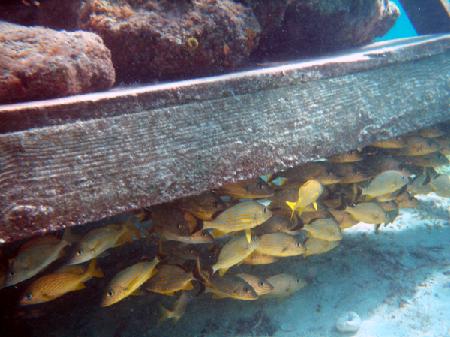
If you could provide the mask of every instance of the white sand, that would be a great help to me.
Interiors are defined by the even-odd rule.
[[[290,298],[282,301],[270,300],[251,302],[199,299],[188,307],[188,312],[176,325],[166,324],[157,329],[149,331],[149,335],[222,337],[231,336],[317,337],[324,336],[397,337],[441,337],[450,336],[450,234],[449,215],[450,199],[442,199],[433,194],[421,198],[419,209],[402,210],[401,214],[394,223],[382,228],[376,235],[371,225],[360,224],[346,231],[341,245],[330,253],[309,258],[288,258],[271,266],[257,266],[245,269],[263,275],[269,275],[283,271],[292,273],[311,280],[310,284]],[[354,311],[360,316],[362,323],[357,334],[341,334],[335,328],[337,318],[347,311]]]

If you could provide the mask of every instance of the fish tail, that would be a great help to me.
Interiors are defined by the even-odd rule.
[[[62,241],[66,242],[69,245],[79,240],[79,237],[78,237],[72,233],[71,229],[68,226],[64,231],[62,238]]]
[[[213,228],[213,222],[211,221],[203,221],[203,229],[212,228]]]
[[[161,316],[158,321],[157,325],[159,326],[160,325],[165,321],[168,319],[175,318],[172,311],[169,310],[162,305],[160,305]]]
[[[96,265],[96,259],[94,259],[89,263],[88,268],[86,273],[91,276],[94,277],[100,278],[104,277],[103,271],[98,267]]]
[[[201,268],[200,258],[201,257],[197,256],[196,263],[195,273],[198,278],[201,282],[202,284],[206,285],[210,284],[209,276],[205,275]]]
[[[296,206],[296,202],[286,201],[287,206],[293,211],[295,211]]]

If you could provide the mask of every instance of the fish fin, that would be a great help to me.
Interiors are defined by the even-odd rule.
[[[287,206],[288,206],[294,213],[296,206],[297,203],[296,202],[286,201]]]
[[[103,258],[108,257],[111,253],[107,251],[102,252],[99,256],[98,254],[97,258]]]
[[[214,229],[211,234],[212,234],[213,238],[217,238],[225,236],[227,233],[224,232],[217,229]]]
[[[145,294],[146,294],[146,292],[140,288],[136,290],[129,295],[132,296],[141,296]]]
[[[158,326],[162,324],[162,323],[168,319],[171,319],[173,315],[173,312],[169,310],[162,305],[160,304],[161,317],[159,319],[157,324]]]
[[[70,228],[69,227],[65,227],[67,228],[65,229],[62,237],[62,241],[66,242],[69,245],[76,242],[80,240],[80,236],[73,234]]]
[[[190,283],[187,283],[183,290],[190,290],[194,289],[194,287],[192,281],[188,282]]]
[[[228,270],[230,268],[222,268],[218,270],[219,275],[222,277],[223,277]]]
[[[298,218],[299,217],[302,215],[304,208],[298,208],[297,211]]]
[[[223,299],[227,297],[220,295],[219,295],[215,293],[212,293],[212,298],[215,299]]]
[[[213,228],[213,222],[211,221],[203,221],[203,229]]]
[[[81,282],[73,289],[76,290],[81,290],[86,288],[85,284]]]
[[[316,211],[318,210],[318,206],[317,202],[313,202],[313,206]]]
[[[68,273],[78,275],[84,274],[86,270],[85,269],[83,266],[79,265],[66,265],[64,266],[63,266],[57,270],[57,273]]]
[[[89,264],[86,273],[87,273],[93,277],[101,278],[104,277],[103,271],[98,267],[96,265],[96,259],[93,259]]]
[[[198,256],[197,255],[196,264],[195,273],[199,280],[205,285],[209,285],[210,283],[209,276],[206,272],[206,275],[201,269],[200,261],[200,257]]]
[[[248,243],[251,243],[252,239],[252,236],[251,229],[246,229],[245,231],[245,235]]]

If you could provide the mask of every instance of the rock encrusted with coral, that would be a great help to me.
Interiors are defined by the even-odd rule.
[[[27,25],[41,25],[57,29],[82,30],[97,33],[103,40],[81,33],[58,33],[60,38],[48,42],[51,50],[71,50],[75,47],[101,51],[102,55],[95,60],[94,65],[78,67],[79,74],[94,72],[88,76],[78,76],[84,84],[79,85],[68,79],[61,81],[61,77],[73,76],[73,65],[83,59],[65,61],[60,59],[60,69],[66,68],[65,75],[54,71],[54,55],[35,47],[39,42],[30,44],[24,28],[15,27],[13,36],[15,53],[31,55],[36,52],[41,63],[39,72],[46,75],[38,80],[33,74],[34,83],[46,82],[49,77],[53,79],[44,91],[38,84],[41,94],[24,95],[14,83],[16,67],[29,61],[21,58],[19,63],[12,68],[8,68],[8,82],[2,79],[3,87],[8,83],[10,91],[17,100],[58,96],[109,87],[110,84],[85,84],[91,81],[90,77],[103,79],[104,75],[96,76],[95,71],[103,72],[107,68],[107,83],[114,79],[110,62],[96,62],[109,57],[105,44],[110,51],[118,81],[127,83],[156,81],[188,78],[231,71],[254,62],[287,59],[302,55],[315,55],[368,43],[389,30],[399,15],[397,6],[388,0],[175,0],[48,0],[38,4],[31,2],[10,2],[0,6],[0,19]],[[37,65],[20,73],[35,73]],[[84,41],[79,47],[74,42],[75,36]],[[18,56],[11,54],[13,61]]]
[[[135,0],[123,1],[101,1],[95,0],[87,3],[82,7],[80,15],[80,28],[95,32],[104,38],[105,43],[111,50],[114,64],[116,68],[119,80],[129,82],[140,80],[147,81],[151,80],[177,78],[208,74],[238,67],[246,62],[249,56],[259,43],[260,26],[251,9],[247,7],[229,0],[165,1],[139,1]]]
[[[43,99],[106,89],[112,86],[115,80],[115,71],[111,61],[110,52],[104,45],[101,38],[95,34],[86,32],[61,32],[41,27],[26,27],[4,22],[0,22],[0,87],[0,103],[6,103],[26,100]]]
[[[388,0],[283,0],[279,1],[269,0],[241,0],[253,8],[262,26],[264,34],[258,49],[256,58],[262,58],[279,54],[290,55],[308,55],[327,52],[361,45],[371,42],[375,37],[384,35],[393,25],[400,14],[398,7],[392,2]],[[274,12],[284,16],[281,18],[271,16]]]

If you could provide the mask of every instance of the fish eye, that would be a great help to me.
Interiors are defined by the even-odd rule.
[[[81,256],[82,252],[81,250],[77,250],[76,254],[77,256]]]
[[[298,241],[296,245],[298,246],[296,247],[301,247],[302,245],[303,244],[299,241],[299,243]]]
[[[7,274],[11,277],[13,277],[15,274],[15,272],[13,271],[11,271]]]
[[[29,301],[31,301],[33,297],[32,294],[33,293],[28,293],[25,295],[25,299]]]
[[[111,297],[111,295],[112,297],[114,293],[112,289],[109,289],[107,293],[107,296]]]
[[[261,281],[257,284],[261,287],[265,286],[264,285],[264,281]]]
[[[296,281],[298,283],[300,283],[301,279],[300,281],[300,278],[297,278]]]

